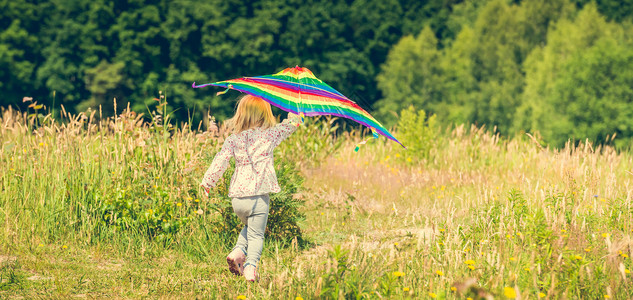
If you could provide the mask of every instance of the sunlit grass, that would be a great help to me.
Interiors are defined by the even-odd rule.
[[[358,297],[373,298],[498,298],[599,298],[626,299],[631,292],[633,243],[631,189],[632,155],[585,143],[558,150],[544,148],[525,136],[508,140],[478,128],[459,127],[438,132],[428,158],[411,157],[395,143],[378,139],[353,152],[359,140],[358,132],[334,140],[330,122],[305,124],[277,153],[301,161],[307,189],[297,196],[306,199],[301,227],[311,245],[305,249],[294,243],[289,245],[267,241],[260,267],[261,282],[249,284],[227,272],[225,256],[232,246],[210,227],[212,201],[201,197],[196,185],[222,140],[223,132],[190,130],[188,125],[167,130],[160,122],[144,123],[142,117],[128,111],[113,119],[97,119],[98,113],[62,116],[63,122],[48,119],[34,120],[13,111],[4,111],[0,120],[0,297],[116,297],[287,298]],[[133,190],[133,196],[120,196],[121,203],[131,199],[159,199],[162,206],[144,208],[145,221],[181,224],[178,231],[149,238],[146,230],[127,230],[93,219],[101,201],[111,201],[116,189]],[[170,220],[152,219],[160,211],[169,211]]]

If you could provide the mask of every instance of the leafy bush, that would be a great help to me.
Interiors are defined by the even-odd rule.
[[[409,108],[401,111],[401,115],[398,124],[398,129],[397,134],[398,138],[408,149],[399,149],[399,157],[409,163],[413,163],[422,160],[428,160],[431,156],[432,150],[437,146],[438,132],[438,127],[435,115],[428,116],[424,110],[416,111],[414,107],[410,106]]]
[[[289,242],[296,238],[299,244],[305,243],[298,222],[305,217],[299,209],[305,201],[295,196],[301,190],[304,179],[299,173],[297,165],[294,161],[288,160],[281,158],[277,158],[275,162],[275,169],[277,174],[278,182],[281,187],[282,191],[278,193],[274,193],[270,194],[270,204],[268,220],[265,234],[267,239]],[[219,213],[220,218],[212,221],[212,225],[213,231],[221,234],[228,239],[234,239],[239,233],[243,227],[242,223],[233,211],[231,199],[228,195],[229,186],[234,167],[233,162],[225,173],[223,179],[218,185],[216,189],[219,194],[210,196],[217,197],[212,204],[212,209]]]

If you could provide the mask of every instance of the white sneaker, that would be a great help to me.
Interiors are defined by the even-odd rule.
[[[238,276],[243,274],[244,267],[243,265],[246,259],[246,256],[241,249],[234,249],[227,257],[227,264],[228,262],[230,272]]]
[[[244,268],[243,273],[246,280],[249,281],[254,282],[258,280],[258,275],[256,271],[257,268],[254,266],[249,264]]]

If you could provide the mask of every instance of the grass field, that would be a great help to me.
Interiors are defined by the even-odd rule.
[[[267,239],[260,267],[261,281],[250,284],[228,272],[225,261],[232,239],[218,230],[221,217],[214,208],[223,197],[203,198],[196,186],[222,141],[223,129],[203,131],[185,125],[163,126],[165,115],[148,123],[131,111],[114,118],[98,121],[99,111],[72,116],[62,113],[59,121],[3,110],[0,123],[0,298],[202,298],[293,299],[299,298],[531,299],[630,299],[633,294],[631,257],[633,253],[632,156],[609,147],[593,146],[588,142],[557,149],[544,148],[535,140],[523,135],[508,140],[479,128],[460,127],[440,130],[421,114],[403,112],[401,125],[395,134],[410,149],[406,150],[381,138],[353,151],[360,139],[358,131],[333,138],[331,119],[305,125],[278,149],[277,160],[296,162],[304,179],[303,188],[291,197],[302,201],[299,209],[306,217],[298,220],[305,242]]]

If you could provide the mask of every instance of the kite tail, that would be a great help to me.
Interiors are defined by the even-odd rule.
[[[366,140],[362,141],[359,143],[357,145],[354,150],[356,152],[358,152],[361,146],[365,144],[369,141],[373,139],[377,139],[379,136],[373,128],[371,128],[372,132],[372,137]]]

